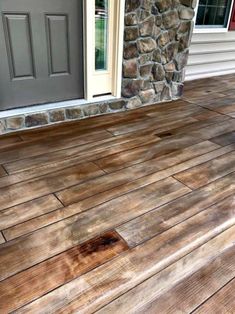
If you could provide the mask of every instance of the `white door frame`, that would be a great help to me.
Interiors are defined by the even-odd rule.
[[[84,38],[84,94],[86,100],[90,101],[94,100],[94,95],[98,95],[110,93],[113,97],[121,97],[122,62],[123,50],[124,17],[125,9],[125,0],[109,0],[109,19],[108,60],[108,67],[107,71],[95,71],[95,0],[84,0],[84,32],[83,30]]]

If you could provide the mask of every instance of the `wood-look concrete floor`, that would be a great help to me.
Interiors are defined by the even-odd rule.
[[[184,99],[168,103],[153,105],[127,112],[103,116],[72,123],[4,136],[0,137],[0,313],[94,313],[204,313],[235,313],[235,119],[235,74],[185,83]]]

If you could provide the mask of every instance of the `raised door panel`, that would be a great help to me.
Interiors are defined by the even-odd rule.
[[[29,14],[12,14],[4,13],[3,16],[5,39],[7,47],[8,58],[9,70],[9,74],[12,80],[17,79],[33,78],[35,75],[34,66],[34,62],[32,46],[32,42],[30,24],[30,19]]]
[[[49,75],[68,74],[70,73],[70,60],[69,43],[70,37],[69,39],[68,24],[68,15],[46,15],[46,25],[47,39],[48,49],[49,71]]]

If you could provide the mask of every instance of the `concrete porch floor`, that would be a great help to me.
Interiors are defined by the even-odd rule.
[[[0,137],[0,313],[89,313],[235,313],[235,119],[235,74],[219,77],[187,82],[183,100],[156,105],[118,114],[102,116],[67,124]]]

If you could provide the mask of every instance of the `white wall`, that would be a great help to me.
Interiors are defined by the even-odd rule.
[[[186,80],[191,80],[199,78],[207,77],[232,73],[235,73],[235,31],[228,31],[230,32],[216,33],[193,33],[188,64],[186,71]]]

